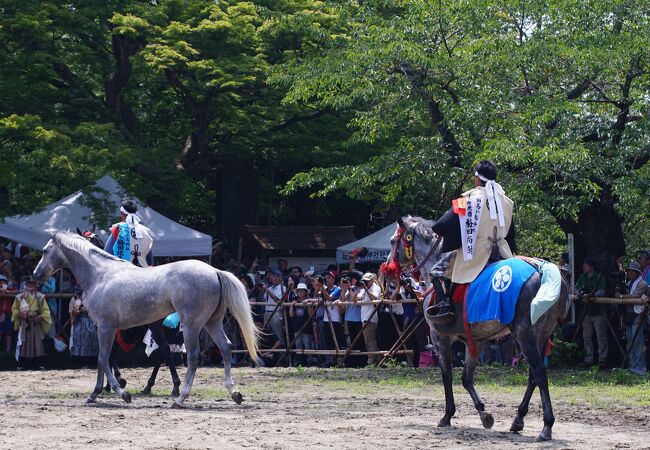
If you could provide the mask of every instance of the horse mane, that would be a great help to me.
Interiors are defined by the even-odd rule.
[[[65,231],[61,231],[54,234],[53,239],[60,245],[77,253],[87,260],[89,260],[93,255],[100,256],[106,259],[122,262],[129,262],[108,253],[97,247],[85,238],[75,233]]]
[[[433,230],[434,221],[430,220],[417,216],[409,216],[410,221],[416,223],[414,230],[422,239],[429,240],[435,237],[436,235]]]

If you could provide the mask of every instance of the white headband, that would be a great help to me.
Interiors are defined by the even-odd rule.
[[[131,228],[135,228],[136,232],[136,238],[142,238],[142,234],[140,230],[136,226],[142,221],[137,214],[128,212],[122,205],[119,210],[126,215],[125,221]]]
[[[505,227],[505,222],[502,205],[501,196],[505,194],[503,189],[500,184],[481,175],[475,170],[475,176],[476,176],[485,183],[485,187],[488,198],[487,198],[490,217],[493,220],[498,218],[500,227]]]

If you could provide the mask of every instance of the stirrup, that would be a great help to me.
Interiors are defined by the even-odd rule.
[[[456,318],[452,308],[451,304],[442,304],[438,303],[429,307],[426,312],[429,319],[432,323],[437,324],[447,324],[455,321]]]

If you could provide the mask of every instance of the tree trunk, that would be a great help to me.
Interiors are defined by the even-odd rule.
[[[582,263],[587,256],[595,257],[597,262],[596,269],[607,276],[616,268],[615,258],[625,255],[625,241],[622,226],[622,219],[611,202],[604,202],[596,199],[589,207],[585,208],[579,212],[577,221],[563,220],[557,220],[564,232],[574,234],[575,252],[575,262],[576,278],[582,271]]]
[[[110,79],[106,81],[105,88],[105,99],[107,108],[114,112],[116,121],[122,134],[125,138],[133,143],[140,144],[139,124],[135,115],[124,99],[123,90],[130,78],[132,71],[132,67],[130,57],[135,54],[142,44],[127,36],[117,35],[112,35],[112,42],[113,56],[116,63],[116,67]]]

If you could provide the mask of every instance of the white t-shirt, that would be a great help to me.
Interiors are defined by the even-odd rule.
[[[376,308],[376,304],[361,304],[361,318],[362,322],[366,322],[369,320],[373,323],[378,323],[378,314],[373,314]],[[368,289],[362,289],[362,290],[358,298],[363,302],[374,300],[371,299],[367,292],[369,290],[375,300],[381,298],[381,289],[377,283],[373,283],[373,285]],[[373,316],[370,318],[371,314]]]
[[[281,301],[286,290],[282,284],[279,284],[275,286],[270,286],[268,289]],[[268,305],[264,307],[266,312],[271,312],[275,309],[277,302],[267,293],[265,293],[264,296]],[[279,315],[282,316],[282,314]]]
[[[332,322],[341,322],[339,307],[339,305],[333,305],[330,301],[325,302],[327,310],[324,312],[323,321],[326,322],[330,322],[330,317]],[[332,289],[326,288],[333,300],[339,300],[341,292],[339,287],[335,286]],[[329,315],[327,314],[329,310]]]

